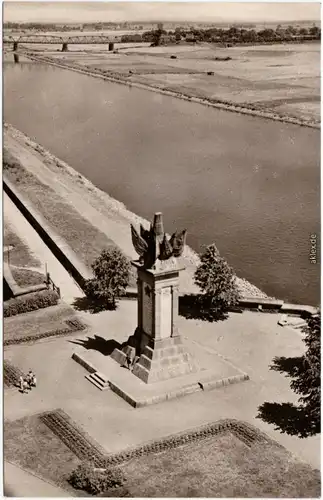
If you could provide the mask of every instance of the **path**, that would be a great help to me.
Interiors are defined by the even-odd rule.
[[[3,209],[7,219],[12,226],[19,237],[25,242],[37,259],[39,259],[45,267],[45,263],[56,286],[60,288],[62,296],[65,302],[72,304],[76,298],[81,297],[84,295],[83,293],[74,280],[53,254],[38,234],[10,199],[6,193],[3,193]]]
[[[5,461],[4,464],[4,496],[7,497],[67,497],[68,495],[66,491],[46,481],[9,462]]]

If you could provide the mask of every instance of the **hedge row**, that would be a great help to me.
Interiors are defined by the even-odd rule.
[[[32,335],[29,335],[17,338],[13,338],[5,339],[3,343],[4,346],[20,344],[38,340],[45,338],[57,336],[62,336],[78,331],[86,329],[86,326],[82,322],[77,319],[67,320],[65,322],[68,326],[64,328],[53,330],[50,331]]]
[[[10,299],[4,303],[3,313],[4,317],[8,317],[44,308],[58,304],[59,298],[58,294],[51,290],[43,290],[41,291],[32,293]]]
[[[69,448],[82,460],[90,461],[97,467],[107,467],[120,464],[135,458],[172,449],[226,432],[231,432],[249,447],[256,443],[269,443],[281,446],[256,428],[244,422],[232,419],[221,420],[213,424],[209,424],[191,431],[187,431],[133,448],[115,454],[107,455],[103,449],[86,433],[82,430],[61,410],[56,410],[42,415],[41,419],[65,444]]]

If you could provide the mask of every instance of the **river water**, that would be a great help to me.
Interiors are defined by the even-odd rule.
[[[163,211],[167,232],[186,227],[188,231],[188,244],[197,251],[203,250],[203,245],[215,243],[239,276],[244,277],[272,296],[295,302],[315,305],[319,303],[319,266],[310,263],[310,234],[319,232],[320,134],[317,130],[214,109],[155,93],[105,81],[43,64],[22,62],[17,64],[5,62],[4,67],[4,119],[28,135],[88,178],[97,186],[125,204],[130,210],[148,219],[157,211]]]

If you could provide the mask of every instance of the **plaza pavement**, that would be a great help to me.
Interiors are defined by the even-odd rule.
[[[110,453],[184,430],[225,418],[236,418],[252,423],[278,441],[293,453],[316,468],[320,468],[320,437],[316,436],[302,440],[296,437],[281,434],[271,426],[256,418],[258,406],[266,401],[280,402],[296,400],[296,396],[289,387],[289,380],[278,373],[269,370],[268,366],[274,356],[292,356],[302,354],[304,347],[300,335],[292,330],[277,325],[278,315],[248,312],[241,314],[231,314],[229,320],[214,324],[180,318],[180,328],[184,338],[197,343],[210,354],[215,351],[249,374],[251,380],[230,386],[189,395],[163,403],[135,409],[110,390],[102,392],[85,379],[86,371],[70,358],[77,347],[73,342],[97,336],[122,342],[133,332],[136,326],[136,301],[121,301],[118,311],[112,312],[105,311],[96,315],[83,312],[78,314],[87,320],[89,330],[62,338],[48,339],[29,345],[6,346],[4,356],[24,371],[34,370],[39,381],[38,388],[25,395],[13,390],[5,391],[4,398],[5,418],[11,420],[50,409],[62,408]]]

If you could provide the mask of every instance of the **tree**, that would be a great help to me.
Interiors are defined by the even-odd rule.
[[[117,299],[124,295],[127,286],[129,282],[130,274],[130,264],[128,260],[118,248],[110,248],[106,250],[103,250],[101,254],[94,262],[91,266],[94,274],[94,278],[87,281],[85,288],[86,295],[91,298],[103,302],[110,308],[115,309]]]
[[[194,276],[196,285],[198,285],[203,293],[200,298],[200,305],[203,312],[203,316],[211,322],[226,315],[229,307],[237,303],[239,296],[236,283],[236,277],[233,270],[222,256],[221,257],[214,243],[206,248],[206,250],[201,257],[201,263],[198,267]]]
[[[299,34],[303,36],[307,36],[308,34],[308,30],[305,28],[300,28],[299,33]]]
[[[317,26],[313,25],[310,29],[309,31],[310,35],[317,37],[319,40],[321,31]]]
[[[321,312],[316,315],[312,316],[308,319],[306,326],[302,329],[305,336],[304,341],[307,348],[304,356],[292,358],[278,357],[274,359],[270,369],[283,373],[292,379],[290,385],[293,391],[300,396],[296,405],[292,403],[270,403],[266,402],[258,408],[259,414],[256,416],[276,426],[276,430],[292,435],[296,435],[303,438],[320,433],[320,414],[321,362],[320,356],[321,352],[320,342],[321,342],[320,332],[321,328]]]

